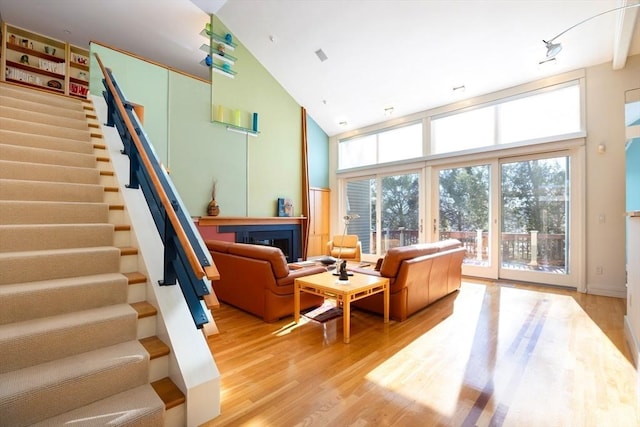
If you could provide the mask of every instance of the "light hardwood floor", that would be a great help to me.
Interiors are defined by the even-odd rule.
[[[342,343],[342,322],[340,318],[321,324],[307,320],[296,326],[291,316],[272,324],[223,304],[214,313],[221,334],[209,337],[209,345],[222,377],[222,414],[206,426],[609,426],[638,426],[636,376],[623,334],[624,300],[583,294],[551,288],[465,280],[462,289],[402,322],[382,323],[382,317],[356,310],[352,313],[350,345]]]

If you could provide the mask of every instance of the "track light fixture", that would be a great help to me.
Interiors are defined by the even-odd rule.
[[[640,3],[634,3],[636,4],[627,5],[607,10],[585,19],[570,27],[560,33],[554,37],[548,40],[542,40],[547,50],[546,55],[546,59],[541,62],[542,63],[552,59],[563,49],[561,43],[553,43],[556,39],[572,29],[584,23],[602,15],[610,13],[615,11],[637,7],[640,7]]]

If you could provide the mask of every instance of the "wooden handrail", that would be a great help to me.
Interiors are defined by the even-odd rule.
[[[149,158],[126,112],[126,110],[119,97],[114,96],[118,110],[125,119],[125,125],[133,139],[145,167],[149,172],[152,184],[159,196],[168,218],[171,223],[180,243],[184,249],[189,263],[195,275],[199,279],[206,277],[210,280],[218,280],[220,277],[216,267],[213,265],[203,268],[196,255],[167,195],[164,190]],[[94,53],[111,93],[116,94],[115,87],[98,54]]]

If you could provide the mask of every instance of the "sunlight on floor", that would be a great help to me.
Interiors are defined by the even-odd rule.
[[[574,299],[570,296],[502,286],[488,286],[465,282],[455,304],[454,313],[370,372],[366,378],[384,388],[427,407],[436,408],[444,415],[468,425],[514,425],[508,422],[512,414],[528,414],[528,425],[606,425],[613,413],[618,420],[636,420],[636,369]],[[420,369],[405,373],[404,366],[429,366],[430,376],[425,376]],[[608,394],[604,408],[590,406],[601,400],[602,393]]]

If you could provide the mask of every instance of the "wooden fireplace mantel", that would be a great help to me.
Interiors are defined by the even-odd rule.
[[[195,219],[199,226],[215,226],[238,225],[270,225],[293,224],[301,224],[308,218],[302,217],[232,217],[210,216],[203,216]]]

